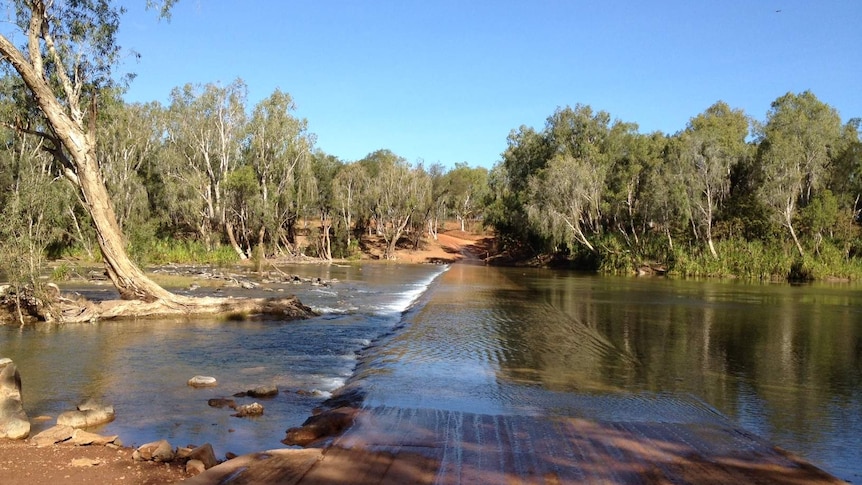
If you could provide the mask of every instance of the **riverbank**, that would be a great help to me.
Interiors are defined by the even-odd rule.
[[[329,476],[354,477],[372,477],[371,473],[378,473],[378,477],[386,475],[381,475],[383,469],[393,471],[406,468],[419,470],[431,477],[438,476],[438,473],[452,473],[454,477],[462,477],[476,476],[470,474],[482,472],[482,463],[496,463],[502,459],[504,463],[512,463],[512,468],[507,471],[502,470],[506,473],[515,473],[525,465],[530,465],[534,455],[531,451],[537,444],[541,444],[541,435],[531,439],[529,434],[523,435],[523,441],[520,436],[518,440],[506,442],[498,441],[499,447],[510,447],[496,450],[489,450],[479,458],[478,465],[468,459],[460,462],[463,466],[459,468],[441,468],[448,463],[453,463],[453,456],[470,457],[470,451],[480,444],[470,441],[470,437],[464,434],[464,430],[469,430],[471,425],[475,423],[486,423],[482,428],[494,429],[490,426],[498,426],[500,431],[520,429],[524,417],[507,417],[495,413],[494,409],[481,406],[473,408],[473,413],[469,414],[447,411],[434,411],[435,417],[433,418],[439,426],[432,427],[420,424],[432,418],[426,415],[422,417],[415,429],[418,434],[411,438],[411,434],[398,432],[396,436],[402,435],[416,443],[420,443],[420,440],[429,439],[433,441],[434,446],[428,446],[427,453],[442,453],[443,458],[437,458],[431,459],[416,457],[417,462],[402,448],[395,451],[389,450],[378,451],[377,446],[394,446],[392,443],[368,441],[372,446],[368,449],[353,449],[346,451],[342,448],[331,447],[301,451],[298,455],[304,459],[313,456],[323,457],[318,473],[327,472]],[[444,273],[445,279],[453,280],[447,284],[436,285],[429,295],[442,295],[434,305],[429,304],[423,313],[428,317],[435,316],[435,320],[431,328],[441,329],[440,321],[436,317],[445,316],[447,312],[441,310],[441,305],[445,305],[451,309],[458,309],[462,311],[452,311],[450,315],[455,325],[447,330],[441,330],[444,334],[453,336],[451,341],[461,341],[478,343],[484,340],[480,338],[468,338],[460,339],[454,337],[460,335],[460,330],[467,330],[475,327],[471,325],[465,325],[465,321],[470,322],[469,318],[463,310],[470,308],[475,308],[477,301],[477,290],[481,288],[475,285],[480,281],[467,277],[469,273],[461,271],[471,269],[484,271],[489,269],[487,268],[465,265],[456,265]],[[377,411],[377,404],[372,403],[370,422],[374,425],[369,425],[363,428],[357,428],[366,436],[370,433],[374,433],[389,426],[386,420],[374,417],[374,413],[392,414],[397,413],[407,416],[417,416],[417,420],[421,414],[411,402],[410,397],[406,392],[408,388],[400,386],[388,386],[399,389],[399,394],[386,393],[384,402],[388,404],[394,401],[398,403],[394,406]],[[627,453],[632,453],[628,446],[640,446],[647,450],[654,449],[656,453],[664,451],[664,440],[658,442],[648,433],[643,433],[647,436],[637,435],[634,441],[626,441],[627,445],[615,448],[606,448],[617,446],[616,442],[605,443],[601,441],[607,437],[609,430],[602,428],[593,435],[586,434],[578,440],[584,440],[588,443],[600,443],[598,450],[607,449],[614,450],[615,454],[607,457],[608,463],[613,463],[621,456],[628,457]],[[551,335],[554,342],[569,342],[566,337],[567,334],[557,334],[536,326],[537,322],[559,321],[563,314],[551,314],[547,312],[547,307],[543,306],[540,313],[533,318],[528,315],[521,314],[517,319],[509,318],[501,318],[500,322],[516,321],[527,324],[525,328],[535,328],[543,335]],[[424,374],[425,379],[413,379],[414,382],[422,381],[422,386],[437,389],[445,389],[430,379],[434,376],[445,376],[450,387],[454,388],[452,380],[463,376],[458,373],[448,371],[446,372],[434,372]],[[685,462],[688,468],[700,466],[697,459],[712,460],[713,456],[704,454],[704,449],[709,451],[710,447],[697,442],[695,455],[687,456],[695,461],[693,463]],[[389,267],[386,262],[381,264],[363,268],[363,272],[371,270],[391,272],[398,274],[410,270],[410,267],[397,268]],[[755,470],[759,467],[767,469],[765,473],[775,472],[777,469],[767,461],[755,461],[742,468]],[[568,475],[558,473],[551,478],[557,478],[564,482],[567,477],[576,476],[577,467],[583,467],[583,463],[579,462],[567,465]],[[431,362],[426,362],[421,365],[415,365],[409,362],[404,362],[404,369],[421,373]],[[667,472],[663,471],[659,474],[641,476],[638,481],[649,481],[655,478],[654,482],[662,482],[661,477],[668,477]],[[454,356],[457,364],[457,356],[465,354],[462,352],[445,352],[433,355],[445,355],[449,357],[446,361],[451,363]],[[719,455],[723,463],[733,463],[741,458],[733,456]],[[507,300],[517,299],[520,292],[510,292],[500,294]],[[747,450],[744,442],[730,443],[727,448]],[[543,421],[531,422],[526,427],[528,432],[533,429],[545,429],[538,425]],[[627,428],[630,424],[625,421],[613,422],[612,428]],[[493,435],[482,437],[483,443],[493,443],[492,439],[500,439],[495,432]],[[570,426],[565,419],[561,421],[553,421],[552,427],[566,427]],[[482,373],[477,373],[475,367],[469,366],[474,372],[463,372],[464,376],[481,377]],[[569,356],[578,355],[571,346],[567,344],[565,353],[559,354]],[[660,470],[671,466],[668,461],[657,461]],[[442,432],[446,434],[435,438],[428,438],[430,432]],[[766,481],[777,481],[777,477],[793,477],[797,475],[773,475],[773,480],[766,479]],[[746,477],[753,480],[751,475],[732,473],[731,477]],[[517,277],[511,281],[519,281],[527,275],[517,271]],[[788,473],[803,465],[794,465],[784,470]],[[626,292],[626,299],[636,296],[638,292]],[[298,452],[279,451],[279,454],[289,454],[296,457]],[[481,352],[480,355],[498,355],[500,352]],[[567,444],[560,449],[575,449],[574,445]],[[527,480],[522,475],[505,475]],[[417,345],[418,349],[428,349],[428,345]],[[644,411],[646,416],[651,416],[656,420],[653,413]],[[554,457],[554,463],[567,457]],[[469,285],[471,291],[464,291],[464,284]],[[505,380],[507,375],[504,371],[499,377]],[[672,442],[668,442],[667,447],[672,448],[676,446]],[[625,280],[632,283],[639,280],[633,278]],[[495,287],[505,281],[494,281]],[[280,479],[286,480],[288,475],[280,475]],[[416,328],[416,325],[408,325],[406,329]],[[516,285],[509,290],[516,290],[521,287]],[[308,267],[310,271],[315,271],[319,268]],[[673,435],[681,431],[674,428]],[[420,477],[416,479],[421,482],[426,479]],[[506,367],[502,366],[498,370],[505,371]],[[502,326],[498,328],[498,332],[506,326],[501,324]],[[456,451],[456,455],[445,455]],[[419,331],[413,333],[425,334],[425,332]],[[112,338],[112,342],[117,343],[116,338]],[[375,403],[381,403],[380,399],[376,399]],[[523,325],[519,325],[511,328],[519,328]],[[500,469],[491,472],[500,473]],[[638,431],[642,431],[640,427],[636,426]],[[571,301],[571,298],[566,298],[565,301]],[[564,327],[570,330],[571,325]],[[376,483],[372,480],[365,483]],[[283,431],[284,427],[280,427],[279,431]],[[575,441],[580,445],[583,441]],[[240,453],[248,453],[248,449]],[[732,466],[725,470],[733,470]],[[396,475],[388,475],[390,479]],[[522,379],[525,375],[518,374]],[[405,400],[410,401],[405,406]],[[757,455],[752,455],[752,458],[757,458]],[[727,475],[720,476],[728,479]],[[520,398],[517,402],[524,402]],[[705,455],[707,458],[698,458]],[[241,462],[232,462],[233,465]],[[638,439],[646,441],[637,442]],[[548,363],[547,359],[541,360]],[[478,413],[490,413],[488,414],[475,414]],[[651,280],[650,285],[655,284]],[[446,390],[452,390],[446,386]],[[683,432],[686,428],[680,428]],[[435,268],[424,268],[431,270]],[[611,481],[612,476],[607,479]],[[342,480],[352,482],[353,480]],[[613,284],[618,285],[619,281]],[[701,317],[696,320],[703,320]],[[431,361],[436,362],[437,358]],[[453,284],[456,280],[458,284]],[[498,381],[495,377],[494,382]]]
[[[132,457],[133,449],[124,447],[115,450],[104,446],[77,446],[61,444],[38,448],[24,441],[0,440],[0,483],[7,485],[32,485],[53,484],[76,485],[119,483],[141,485],[157,485],[176,482],[189,477],[182,465],[134,461]]]

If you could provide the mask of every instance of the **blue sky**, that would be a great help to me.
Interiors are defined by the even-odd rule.
[[[638,124],[642,132],[683,130],[688,120],[720,99],[762,121],[772,101],[785,93],[809,90],[838,110],[844,120],[862,116],[862,54],[862,2],[854,0],[579,1],[390,0],[384,1],[180,0],[169,22],[158,21],[154,12],[143,11],[144,0],[125,0],[129,10],[122,22],[120,44],[141,54],[139,62],[129,61],[125,68],[138,74],[125,99],[167,103],[171,89],[189,83],[229,83],[241,77],[249,87],[248,109],[278,88],[294,96],[298,116],[306,118],[321,150],[350,162],[385,147],[411,161],[491,167],[499,160],[510,131],[524,125],[540,128],[557,107],[581,103],[609,112],[613,118]]]

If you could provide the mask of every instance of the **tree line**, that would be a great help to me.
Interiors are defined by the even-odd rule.
[[[610,272],[627,271],[646,265],[690,275],[809,278],[815,276],[858,277],[862,241],[858,225],[862,184],[862,146],[858,137],[859,119],[843,123],[837,111],[808,91],[783,95],[774,101],[762,123],[720,101],[690,119],[686,127],[675,134],[639,133],[636,124],[613,119],[608,113],[582,105],[555,110],[541,130],[523,126],[509,134],[507,149],[489,175],[491,196],[484,216],[508,247],[534,253],[563,254],[578,267]]]
[[[247,86],[239,79],[229,84],[186,85],[172,90],[169,103],[124,103],[118,93],[103,92],[95,122],[99,166],[113,204],[120,231],[125,234],[133,256],[144,262],[160,242],[193,241],[211,250],[226,246],[238,258],[303,254],[326,259],[351,257],[359,251],[359,236],[367,232],[381,236],[385,243],[384,257],[393,258],[396,245],[409,233],[411,244],[418,245],[422,234],[436,235],[441,219],[454,218],[463,224],[480,213],[487,189],[487,169],[458,164],[449,170],[440,164],[411,163],[388,150],[377,150],[359,161],[345,162],[318,149],[305,119],[297,118],[292,97],[279,89],[252,107],[247,106]],[[58,176],[63,170],[46,141],[30,135],[13,122],[21,117],[21,105],[15,93],[20,87],[15,78],[6,78],[3,94],[5,149],[0,152],[1,211],[8,222],[1,234],[12,256],[46,249],[53,255],[79,251],[98,258],[97,237],[81,194]]]
[[[424,234],[434,238],[442,220],[479,221],[495,231],[502,248],[523,255],[557,255],[576,267],[607,272],[629,272],[645,265],[686,274],[733,275],[764,278],[791,274],[853,276],[862,244],[858,224],[862,183],[862,152],[856,119],[843,124],[837,111],[808,91],[776,98],[762,123],[720,101],[693,117],[678,134],[640,133],[636,124],[612,119],[609,113],[583,105],[556,109],[541,130],[523,126],[509,134],[506,150],[491,171],[461,163],[449,169],[440,164],[412,163],[384,148],[356,161],[343,161],[319,149],[305,119],[297,118],[292,96],[279,90],[249,108],[246,85],[239,79],[229,84],[187,85],[173,89],[169,103],[125,103],[115,90],[102,95],[95,121],[99,166],[113,202],[118,224],[133,255],[146,262],[155,245],[191,240],[209,249],[228,248],[237,259],[302,254],[328,259],[357,255],[362,234],[376,234],[385,241],[384,257],[392,258],[398,242],[418,246]],[[18,253],[34,254],[19,271],[32,272],[39,264],[41,247],[55,255],[76,250],[97,258],[97,237],[81,194],[58,177],[64,169],[46,142],[13,124],[23,116],[15,78],[3,81],[4,145],[0,158],[6,261]]]

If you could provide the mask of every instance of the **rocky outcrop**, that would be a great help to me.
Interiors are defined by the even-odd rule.
[[[57,424],[69,426],[73,428],[87,428],[107,423],[113,421],[115,417],[114,407],[107,405],[102,405],[94,401],[90,400],[78,406],[76,410],[62,413],[57,417]]]
[[[8,358],[0,359],[0,438],[17,439],[24,439],[28,437],[30,432],[30,423],[23,406],[21,390],[21,377],[16,365]]]
[[[29,439],[29,443],[37,447],[46,447],[61,443],[69,444],[77,446],[111,446],[115,448],[122,445],[117,435],[105,436],[64,425],[56,425],[37,434]]]

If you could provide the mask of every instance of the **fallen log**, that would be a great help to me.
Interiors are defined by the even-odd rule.
[[[39,296],[34,295],[31,290],[25,290],[26,295],[22,295],[19,300],[25,300],[32,303],[19,308],[28,313],[30,317],[42,321],[60,323],[84,323],[105,320],[125,319],[209,316],[222,317],[226,319],[246,319],[260,317],[267,317],[287,320],[306,319],[317,315],[314,311],[300,302],[295,296],[279,298],[190,297],[175,295],[170,300],[160,299],[153,301],[131,300],[110,300],[94,302],[83,298],[61,294],[59,291],[51,291]],[[14,309],[8,305],[3,305],[10,312]]]

